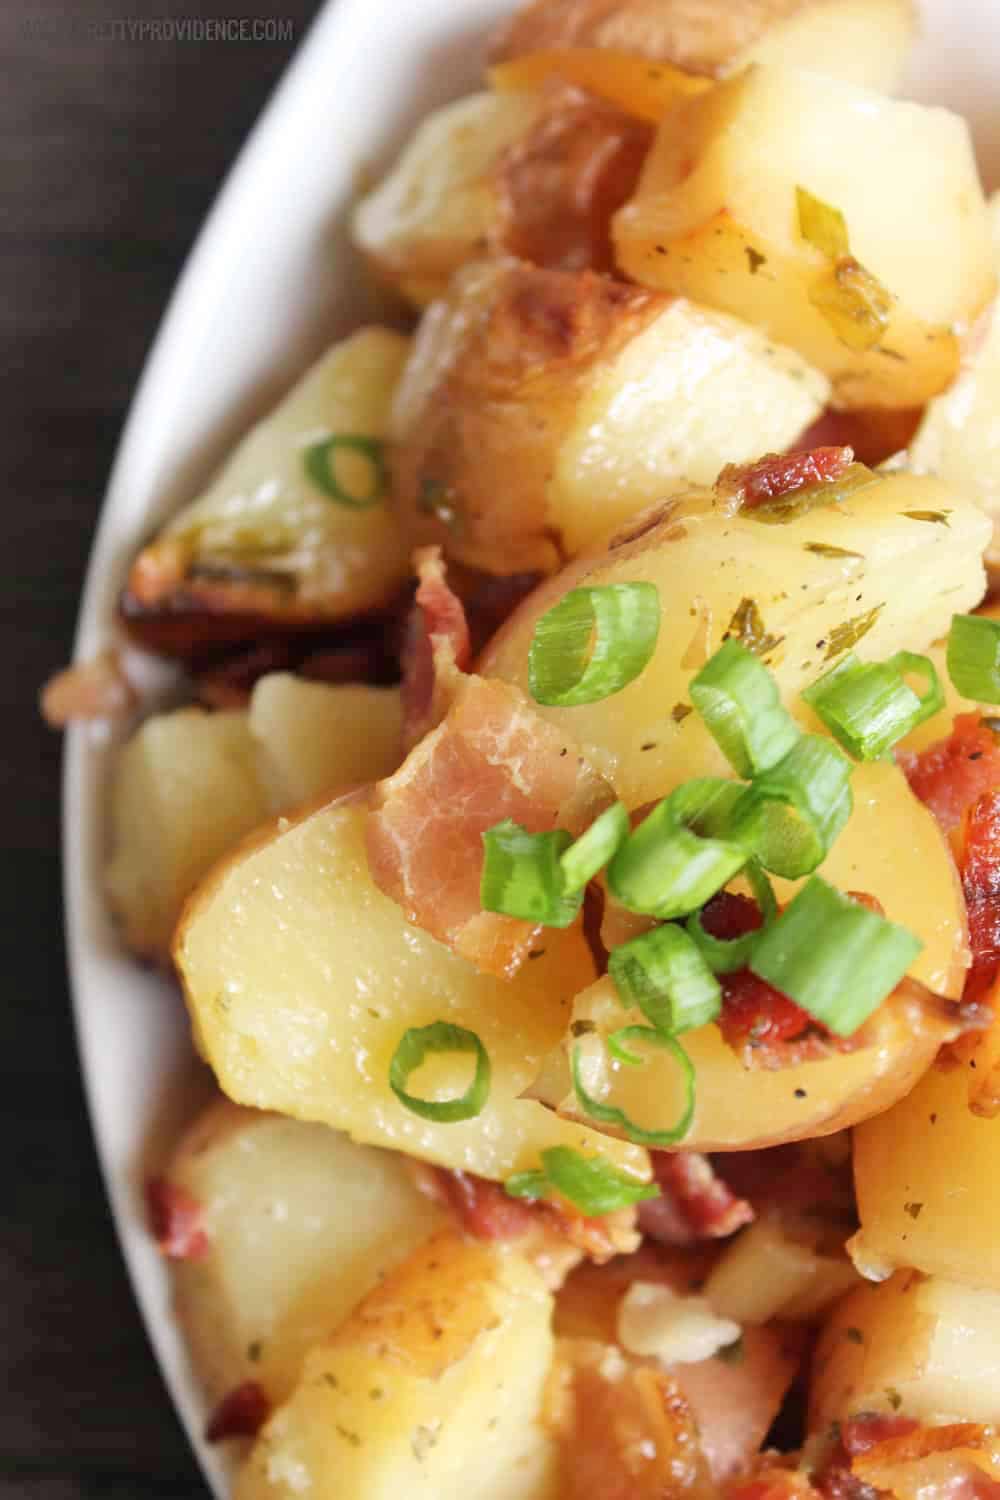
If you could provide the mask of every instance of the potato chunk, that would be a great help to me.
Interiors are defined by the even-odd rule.
[[[649,580],[659,591],[660,625],[656,651],[643,673],[623,690],[599,702],[570,708],[536,706],[536,711],[561,727],[630,807],[640,807],[693,776],[731,773],[697,714],[685,713],[689,680],[729,633],[742,639],[759,628],[757,640],[787,704],[811,728],[816,726],[797,696],[851,645],[863,659],[878,660],[904,649],[919,651],[949,631],[952,613],[974,608],[985,590],[981,554],[991,528],[978,508],[941,483],[899,472],[858,489],[838,503],[799,511],[781,524],[765,524],[760,510],[731,511],[722,498],[708,491],[679,492],[625,530],[603,550],[580,558],[529,596],[492,641],[478,664],[483,676],[500,676],[528,693],[528,653],[537,619],[573,588]]]
[[[365,806],[356,800],[331,805],[240,854],[201,888],[185,911],[174,950],[201,1049],[227,1095],[242,1102],[333,1125],[362,1142],[390,1146],[432,1161],[495,1179],[538,1163],[539,1150],[560,1143],[606,1152],[645,1175],[646,1154],[555,1118],[538,1103],[520,1097],[567,1023],[569,997],[593,975],[589,952],[578,933],[547,933],[542,952],[511,982],[489,978],[406,921],[399,906],[376,889],[369,875],[364,844]],[[441,1019],[475,1030],[491,1058],[492,1080],[489,1102],[478,1117],[456,1124],[420,1119],[393,1096],[388,1079],[391,1058],[405,1029]],[[467,1086],[467,1057],[439,1059],[432,1079],[442,1098],[461,1094]]]
[[[928,1424],[952,1421],[993,1423],[1000,1419],[1000,1295],[993,1291],[978,1290],[936,1277],[926,1278],[912,1272],[900,1272],[883,1284],[859,1288],[839,1303],[824,1331],[814,1359],[810,1396],[810,1431],[823,1432],[831,1422],[867,1412],[900,1412]]]
[[[112,854],[107,873],[108,894],[128,945],[146,957],[165,960],[182,905],[211,866],[272,814],[286,812],[326,794],[342,791],[374,775],[389,775],[401,760],[401,712],[399,690],[306,682],[284,673],[263,677],[254,690],[249,711],[210,713],[190,707],[147,719],[123,749],[114,774],[111,799]]]
[[[243,713],[209,714],[191,707],[147,720],[123,749],[115,771],[111,797],[112,856],[105,875],[108,897],[128,946],[147,958],[165,959],[182,902],[217,859],[269,816],[269,800],[260,775],[257,747]]]
[[[558,1453],[540,1423],[543,1393],[552,1356],[551,1297],[531,1263],[515,1253],[489,1249],[446,1230],[413,1255],[366,1298],[334,1335],[308,1355],[298,1387],[265,1427],[236,1485],[236,1500],[294,1500],[305,1491],[315,1500],[489,1500],[556,1500]]]
[[[743,318],[792,348],[830,376],[837,406],[917,406],[942,390],[959,370],[959,333],[979,316],[995,290],[989,222],[965,122],[957,115],[883,97],[832,79],[779,66],[756,65],[715,89],[678,104],[664,119],[634,199],[615,217],[615,237],[621,269],[641,284],[693,298]],[[797,192],[800,188],[843,217],[843,243],[822,249],[801,232]]]
[[[576,276],[500,262],[469,267],[424,320],[394,404],[395,490],[404,521],[417,540],[442,542],[450,555],[492,573],[550,570],[683,481],[710,483],[723,465],[789,445],[824,405],[828,385],[798,358],[728,316],[588,275]]]
[[[176,1308],[212,1404],[248,1380],[259,1384],[273,1404],[285,1399],[295,1383],[305,1354],[343,1320],[380,1279],[442,1225],[443,1211],[418,1191],[402,1157],[353,1143],[338,1131],[220,1102],[211,1105],[186,1131],[166,1169],[167,1182],[185,1190],[200,1207],[200,1223],[210,1247],[203,1258],[172,1261]]]
[[[386,501],[388,489],[383,445],[392,393],[406,356],[407,340],[387,329],[369,328],[334,346],[299,381],[280,404],[245,437],[202,495],[175,517],[139,555],[130,572],[121,607],[132,634],[153,648],[184,656],[213,642],[259,640],[262,634],[343,620],[387,603],[401,587],[407,572],[407,550]]]
[[[982,1118],[969,1108],[970,1067],[941,1064],[928,1073],[917,1088],[891,1110],[865,1124],[854,1135],[854,1169],[861,1227],[849,1246],[860,1269],[885,1273],[896,1267],[912,1267],[922,1272],[1000,1291],[1000,1200],[995,1165],[1000,1145],[1000,1118]]]
[[[996,418],[1000,389],[1000,315],[995,305],[984,317],[984,326],[970,339],[971,347],[963,362],[963,371],[952,386],[928,405],[922,423],[909,448],[908,461],[916,473],[934,473],[979,502],[993,521],[994,533],[986,559],[992,571],[1000,567],[1000,421]],[[989,207],[995,250],[995,262],[1000,262],[1000,193],[991,198]]]
[[[720,78],[740,71],[753,61],[768,61],[815,69],[871,88],[891,91],[898,83],[917,26],[912,0],[731,0],[725,5],[706,5],[703,0],[528,0],[496,34],[490,53],[497,61],[551,48],[588,46],[632,53],[671,64],[694,74]]]

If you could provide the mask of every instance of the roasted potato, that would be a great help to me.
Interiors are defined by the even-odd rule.
[[[825,1328],[815,1354],[810,1389],[809,1430],[820,1434],[831,1424],[865,1412],[897,1412],[929,1424],[953,1421],[994,1423],[1000,1418],[1000,1294],[905,1270],[882,1284],[860,1287],[838,1304]]]
[[[332,348],[302,378],[279,405],[245,437],[202,495],[169,522],[133,563],[121,601],[121,613],[132,635],[153,649],[183,656],[220,644],[326,625],[378,608],[396,596],[407,574],[407,550],[387,500],[386,424],[394,387],[406,359],[407,340],[386,329],[369,327]]]
[[[910,1267],[927,1274],[1000,1291],[1000,1200],[994,1163],[1000,1146],[1000,1117],[984,1118],[970,1110],[969,1086],[979,1069],[975,1052],[963,1066],[945,1058],[923,1078],[920,1084],[891,1110],[860,1127],[855,1133],[854,1166],[860,1229],[848,1246],[863,1273],[884,1275],[897,1267]]]
[[[174,950],[200,1049],[230,1098],[337,1126],[360,1142],[395,1147],[425,1159],[496,1179],[537,1164],[540,1150],[561,1143],[602,1152],[645,1175],[646,1153],[562,1121],[522,1094],[567,1023],[570,999],[594,974],[589,952],[578,931],[547,933],[543,951],[511,982],[489,978],[406,921],[399,906],[376,889],[369,875],[364,841],[365,805],[358,799],[335,803],[245,848],[198,890],[183,914]],[[491,1058],[492,1080],[488,1104],[476,1118],[450,1124],[421,1119],[395,1098],[389,1086],[389,1064],[405,1030],[442,1019],[476,1031]],[[467,1059],[449,1055],[432,1068],[433,1086],[446,1098],[465,1089]]]
[[[253,691],[248,714],[249,730],[260,748],[263,775],[270,793],[272,811],[279,812],[302,806],[322,795],[392,773],[402,759],[402,712],[399,688],[377,688],[359,684],[330,685],[306,681],[285,672],[264,676]]]
[[[215,861],[270,815],[269,799],[260,774],[258,750],[244,713],[208,714],[194,707],[148,718],[123,749],[116,765],[111,793],[111,855],[106,874],[107,895],[127,945],[146,958],[165,961],[181,904]]]
[[[294,1500],[306,1490],[314,1500],[385,1500],[557,1500],[557,1447],[541,1426],[543,1394],[552,1357],[551,1298],[538,1271],[523,1256],[468,1240],[444,1230],[371,1291],[345,1323],[307,1356],[297,1389],[265,1426],[236,1485],[235,1500]]]
[[[341,791],[375,774],[390,775],[401,759],[401,713],[399,690],[309,683],[282,673],[261,678],[253,693],[249,710],[209,714],[196,707],[150,717],[124,747],[115,769],[111,793],[111,856],[107,873],[108,895],[128,945],[147,957],[165,961],[182,904],[209,868],[273,813],[286,812],[330,792]]]
[[[732,0],[726,5],[706,5],[703,0],[528,0],[496,34],[491,47],[491,57],[498,62],[552,48],[590,47],[635,54],[711,78],[726,77],[759,60],[815,69],[873,89],[893,90],[899,80],[917,25],[912,0]]]
[[[675,106],[665,117],[634,197],[616,216],[614,234],[620,268],[642,285],[689,297],[739,316],[800,353],[832,379],[835,406],[918,406],[944,389],[959,370],[960,335],[981,313],[995,291],[989,223],[965,121],[943,110],[895,101],[835,80],[781,66],[755,65],[716,88]],[[802,189],[816,205],[813,221],[803,204]]]
[[[396,1154],[356,1145],[338,1131],[220,1102],[211,1105],[186,1131],[165,1170],[166,1182],[186,1192],[199,1208],[199,1223],[209,1245],[204,1256],[171,1261],[175,1304],[197,1370],[213,1406],[246,1381],[258,1383],[273,1405],[291,1393],[307,1350],[327,1337],[382,1278],[442,1225],[444,1212],[418,1191],[405,1161]]]
[[[482,656],[479,668],[484,676],[497,675],[528,692],[528,653],[537,620],[571,589],[645,580],[658,585],[661,622],[655,654],[639,678],[610,698],[570,709],[537,705],[537,713],[562,726],[590,761],[612,781],[618,794],[632,809],[654,800],[691,776],[729,774],[728,765],[696,713],[686,713],[688,681],[728,634],[756,643],[779,683],[784,701],[811,729],[817,725],[797,695],[850,646],[864,659],[879,660],[901,649],[920,651],[948,632],[952,614],[976,607],[985,587],[981,556],[990,524],[975,505],[937,481],[900,473],[882,478],[825,507],[793,509],[785,524],[765,524],[766,512],[747,508],[732,515],[724,497],[709,491],[678,492],[599,550],[579,559],[535,590],[500,631]]]
[[[994,522],[994,533],[986,558],[993,572],[1000,568],[1000,427],[996,415],[1000,384],[1000,314],[995,306],[983,315],[983,324],[971,336],[960,376],[949,389],[929,403],[921,425],[909,447],[908,462],[915,472],[936,474],[970,497],[976,499]],[[995,262],[1000,262],[1000,193],[990,199],[990,217],[993,233]]]
[[[791,443],[826,401],[827,383],[800,360],[729,317],[592,275],[542,271],[503,261],[467,267],[423,322],[393,406],[394,482],[401,519],[416,540],[440,540],[451,556],[493,573],[552,569],[682,482],[709,483],[725,463],[742,461]]]

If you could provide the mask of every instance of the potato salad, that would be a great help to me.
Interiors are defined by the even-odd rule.
[[[985,199],[964,119],[897,94],[918,22],[912,0],[528,0],[494,33],[479,90],[430,114],[353,210],[354,247],[385,294],[386,320],[336,343],[242,440],[206,488],[136,548],[120,590],[121,641],[180,665],[183,697],[136,704],[123,654],[74,668],[47,688],[49,717],[129,715],[109,792],[107,894],[124,946],[172,975],[218,1092],[146,1183],[149,1216],[205,1401],[205,1433],[232,1456],[232,1500],[998,1500],[1000,1467],[1000,607],[989,602],[1000,551],[1000,322],[995,321],[1000,203]]]

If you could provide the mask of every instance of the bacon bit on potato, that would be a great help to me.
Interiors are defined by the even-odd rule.
[[[205,1429],[205,1437],[207,1442],[216,1442],[239,1437],[255,1437],[270,1416],[271,1404],[267,1394],[257,1382],[247,1381],[233,1389],[223,1398],[210,1417]]]
[[[111,647],[85,662],[72,665],[52,676],[43,687],[40,697],[40,710],[47,724],[54,729],[64,729],[70,722],[102,719],[111,720],[123,717],[133,710],[137,702],[137,695],[122,669],[118,652]]]
[[[184,1188],[162,1177],[149,1178],[145,1186],[146,1205],[151,1231],[162,1254],[168,1259],[194,1261],[205,1258],[210,1251],[210,1242],[203,1226],[202,1205]]]
[[[738,1197],[718,1175],[708,1157],[698,1152],[658,1152],[652,1152],[654,1178],[661,1190],[661,1197],[639,1204],[639,1226],[645,1235],[662,1243],[677,1245],[691,1244],[701,1240],[727,1237],[754,1219],[754,1210],[749,1202]]]
[[[977,713],[956,715],[951,735],[916,754],[899,753],[897,759],[914,793],[931,811],[945,833],[950,835],[959,827],[968,808],[976,798],[1000,784],[1000,739]]]
[[[579,834],[612,800],[611,789],[558,730],[540,718],[517,690],[500,681],[463,677],[446,720],[414,748],[398,772],[375,785],[367,828],[367,846],[372,877],[381,890],[402,906],[408,917],[485,972],[507,978],[515,973],[527,956],[538,928],[533,923],[481,910],[482,833],[508,817],[533,833],[560,827]]]
[[[631,197],[653,138],[653,128],[578,87],[550,83],[546,91],[547,105],[528,133],[503,152],[493,173],[500,214],[495,247],[541,267],[571,271],[590,270],[613,272],[615,263],[610,231],[612,216]]]
[[[404,749],[409,750],[442,721],[450,706],[461,674],[468,671],[471,657],[470,632],[462,602],[448,585],[441,546],[429,546],[416,550],[413,561],[419,583],[407,625],[402,654],[403,675],[402,688]]]
[[[850,447],[823,447],[789,454],[768,454],[750,464],[725,466],[718,478],[716,488],[719,494],[728,498],[738,498],[744,508],[750,508],[807,486],[833,481],[840,478],[853,461],[854,453]]]

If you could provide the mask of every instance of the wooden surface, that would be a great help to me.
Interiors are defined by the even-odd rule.
[[[1,0],[0,183],[4,203],[0,237],[0,468],[4,472],[1,605],[6,667],[0,688],[5,839],[2,970],[6,993],[0,1024],[5,1170],[0,1215],[0,1500],[203,1500],[206,1493],[169,1405],[134,1309],[103,1199],[78,1078],[62,951],[58,848],[60,745],[34,715],[37,686],[68,656],[83,568],[123,415],[168,294],[221,178],[291,53],[293,43],[129,41],[87,26],[128,17],[281,16],[301,39],[316,0]]]

